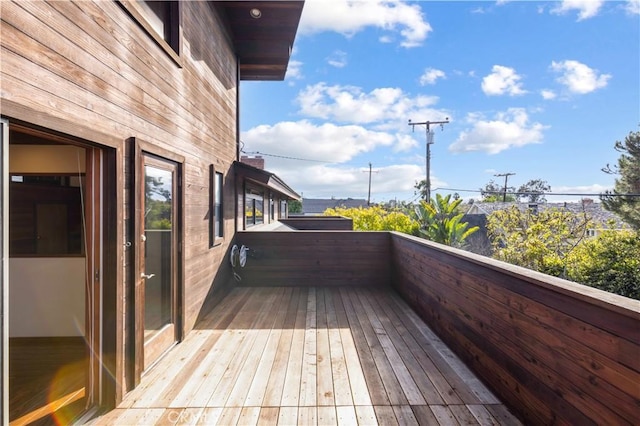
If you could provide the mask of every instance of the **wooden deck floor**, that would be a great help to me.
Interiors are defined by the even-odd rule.
[[[130,393],[118,408],[92,422],[98,425],[190,424],[380,424],[384,425],[403,424],[447,425],[468,424],[520,424],[506,408],[449,350],[393,291],[385,289],[337,288],[235,288],[194,330],[144,377],[140,386]]]

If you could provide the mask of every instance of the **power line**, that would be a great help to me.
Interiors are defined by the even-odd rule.
[[[640,194],[628,193],[622,194],[618,194],[610,193],[612,194],[602,193],[570,193],[548,192],[544,192],[532,191],[530,192],[507,192],[507,195],[528,195],[532,194],[548,196],[599,196],[626,197],[640,197]],[[440,187],[433,190],[435,191],[440,190],[444,191],[467,192],[478,193],[499,194],[503,194],[503,191],[475,190],[466,189],[450,188],[444,188]]]
[[[259,155],[272,157],[292,160],[301,161],[313,162],[324,163],[336,163],[333,161],[328,161],[302,158],[286,156],[279,155],[260,152],[259,151],[249,152],[242,150],[240,151],[244,154],[251,155]]]
[[[509,173],[495,174],[494,175],[494,176],[499,177],[505,177],[504,189],[503,194],[503,202],[506,202],[507,188],[508,188],[507,183],[508,177],[511,176],[515,175],[516,174],[512,172],[507,172]]]
[[[430,159],[431,155],[430,150],[430,145],[434,143],[433,140],[433,133],[430,129],[431,124],[435,124],[440,125],[441,129],[443,129],[445,124],[449,124],[449,119],[450,118],[446,117],[445,121],[428,121],[417,123],[413,122],[410,118],[407,123],[412,127],[412,131],[414,131],[416,125],[426,125],[426,164],[425,197],[426,201],[430,202],[431,189],[430,172]]]

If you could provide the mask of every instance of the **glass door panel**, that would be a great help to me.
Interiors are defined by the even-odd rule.
[[[175,328],[176,316],[175,290],[176,286],[176,246],[175,223],[176,212],[175,195],[176,186],[175,182],[176,166],[172,163],[165,162],[149,157],[144,159],[143,222],[142,246],[140,263],[141,267],[140,277],[144,282],[144,359],[145,369],[177,341]]]

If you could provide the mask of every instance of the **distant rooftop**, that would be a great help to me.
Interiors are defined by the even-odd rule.
[[[340,207],[349,208],[368,207],[367,200],[363,199],[345,198],[318,199],[302,198],[302,211],[304,215],[321,215],[326,209]]]
[[[487,215],[495,211],[504,210],[516,205],[522,211],[532,208],[541,211],[549,209],[561,209],[576,213],[586,212],[595,222],[605,224],[612,219],[618,228],[624,227],[624,222],[616,214],[605,209],[601,203],[587,201],[585,202],[540,203],[516,202],[475,202],[469,206],[468,214],[483,214]]]

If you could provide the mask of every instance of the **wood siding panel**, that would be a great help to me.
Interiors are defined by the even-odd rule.
[[[238,232],[236,244],[250,247],[245,268],[236,267],[236,272],[241,278],[240,285],[253,286],[312,286],[321,285],[325,286],[346,285],[387,286],[390,282],[389,253],[389,234],[382,232],[347,232],[301,231],[297,232]]]
[[[14,2],[2,2],[0,45],[2,60],[0,74],[3,116],[98,143],[108,138],[109,145],[116,148],[119,156],[114,163],[125,166],[109,172],[122,185],[111,187],[122,202],[117,206],[125,223],[120,223],[122,240],[115,242],[119,248],[139,240],[133,233],[130,181],[132,176],[130,150],[125,141],[132,137],[146,141],[152,153],[169,152],[183,158],[184,233],[183,238],[183,330],[186,335],[233,282],[228,260],[228,248],[234,234],[234,177],[230,171],[237,152],[237,62],[224,22],[210,2],[181,2],[182,50],[179,67],[126,12],[116,1]],[[224,174],[225,223],[223,243],[210,249],[208,242],[209,200],[209,164]],[[128,348],[121,345],[131,341],[125,330],[129,324],[125,312],[132,306],[129,298],[133,265],[130,261],[130,248],[118,256],[118,283],[107,283],[118,287],[120,338],[116,354],[128,353]],[[132,383],[127,377],[117,377],[118,384]],[[125,384],[115,392],[119,395],[127,389]]]
[[[640,311],[627,299],[577,285],[573,289],[570,283],[519,268],[505,267],[494,261],[394,233],[392,237],[393,277],[394,286],[419,315],[528,423],[617,424],[631,424],[637,421],[640,402],[639,327]]]
[[[285,219],[282,217],[279,221],[286,225],[298,230],[344,230],[349,231],[353,230],[353,220],[349,218],[327,217],[290,217]]]

